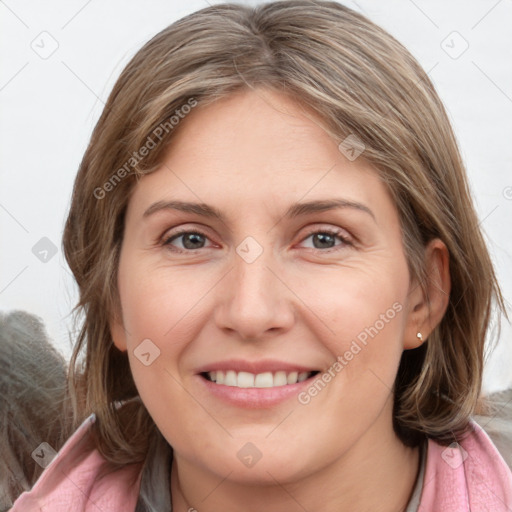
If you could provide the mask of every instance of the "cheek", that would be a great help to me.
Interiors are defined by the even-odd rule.
[[[184,370],[179,364],[194,334],[193,329],[197,329],[193,315],[189,313],[190,305],[176,299],[176,294],[168,287],[163,287],[161,281],[157,287],[148,279],[143,285],[133,287],[126,297],[123,307],[123,314],[129,327],[127,346],[131,370],[136,387],[143,403],[160,430],[165,433],[167,440],[171,445],[181,446],[186,445],[187,435],[194,433],[196,440],[201,440],[197,418],[203,412],[191,397],[183,380]],[[176,411],[187,411],[186,415],[181,413],[179,423],[175,422]],[[200,446],[203,441],[197,441],[195,445]]]
[[[187,421],[194,415],[202,412],[193,410],[196,404],[190,397],[182,383],[187,369],[179,366],[191,342],[197,337],[204,321],[204,313],[201,309],[201,299],[215,282],[210,275],[200,279],[194,279],[193,271],[181,271],[138,267],[125,259],[120,267],[120,292],[130,366],[135,383],[142,400],[151,415],[159,425],[166,425],[166,432],[173,433],[176,429],[166,424],[170,411],[187,410],[190,414],[182,415],[180,422],[180,432],[192,432],[198,428],[197,423]]]
[[[319,311],[318,317],[323,321],[315,320],[317,327],[315,331],[338,364],[331,367],[332,373],[336,374],[336,387],[350,388],[354,398],[360,397],[365,401],[379,387],[386,395],[393,386],[403,346],[402,342],[405,326],[405,303],[407,295],[406,279],[391,266],[387,266],[386,272],[361,271],[354,269],[341,269],[336,278],[324,283],[322,279],[315,281],[316,290],[330,290],[314,294],[306,288],[313,284],[304,279],[302,293],[309,298],[308,305],[313,311]]]
[[[197,322],[200,305],[200,301],[214,284],[215,280],[208,276],[202,276],[200,280],[192,270],[183,270],[129,266],[127,263],[122,274],[124,279],[120,285],[121,300],[123,307],[123,319],[127,330],[130,334],[130,342],[132,349],[145,338],[151,339],[160,347],[167,345],[172,346],[182,338],[179,333],[193,325]]]
[[[301,294],[308,298],[308,306],[314,311],[318,311],[318,317],[331,334],[331,338],[337,353],[342,349],[348,349],[347,344],[356,339],[362,344],[376,337],[397,343],[401,342],[399,334],[403,331],[404,323],[403,314],[407,291],[407,286],[404,279],[399,273],[388,267],[385,271],[379,272],[368,270],[362,271],[358,269],[341,269],[324,278],[303,279]]]

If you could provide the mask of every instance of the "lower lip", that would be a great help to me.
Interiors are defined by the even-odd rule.
[[[217,384],[207,379],[201,375],[196,375],[209,392],[234,406],[247,409],[266,408],[276,405],[296,396],[305,388],[311,384],[318,375],[318,373],[301,382],[280,386],[268,388],[242,388],[231,386]]]

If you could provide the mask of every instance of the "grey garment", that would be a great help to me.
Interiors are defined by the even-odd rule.
[[[421,495],[423,487],[424,476],[426,464],[428,441],[424,440],[422,443],[420,450],[420,467],[413,492],[410,500],[405,511],[406,512],[417,512],[419,508],[420,504]]]
[[[149,448],[145,463],[142,470],[142,476],[139,496],[135,510],[135,512],[172,512],[170,489],[170,478],[173,455],[171,446],[157,429],[157,434],[154,438]]]

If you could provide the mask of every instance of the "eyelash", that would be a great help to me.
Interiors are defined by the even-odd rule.
[[[311,248],[315,251],[319,251],[324,253],[328,253],[342,249],[345,246],[354,246],[353,242],[340,230],[325,228],[327,229],[318,229],[310,232],[300,241],[302,242],[313,235],[321,233],[322,234],[326,234],[337,237],[344,243],[334,247],[325,249]],[[190,249],[180,249],[171,245],[171,242],[177,239],[184,234],[193,234],[208,238],[208,236],[200,231],[191,229],[182,229],[171,235],[171,236],[164,239],[161,245],[167,247],[172,251],[178,253],[192,253],[206,248]]]

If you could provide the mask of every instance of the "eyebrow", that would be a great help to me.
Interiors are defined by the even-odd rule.
[[[315,213],[337,209],[348,208],[355,209],[367,213],[376,221],[375,214],[366,206],[360,203],[339,198],[333,199],[318,200],[292,204],[284,214],[284,218],[290,219]],[[213,206],[203,203],[198,203],[174,200],[168,201],[159,201],[151,205],[143,214],[144,219],[155,213],[164,210],[175,210],[199,215],[204,217],[217,219],[226,224],[226,219],[223,213]]]

